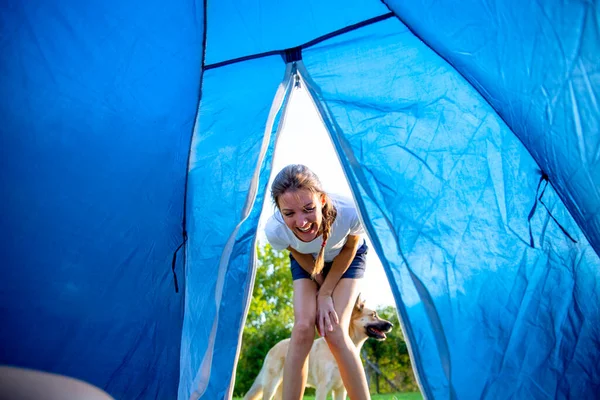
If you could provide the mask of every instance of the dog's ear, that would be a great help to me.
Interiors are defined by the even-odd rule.
[[[358,311],[362,312],[362,311],[364,308],[365,302],[363,298],[362,300],[362,296],[361,293],[359,293],[356,300],[355,307]]]

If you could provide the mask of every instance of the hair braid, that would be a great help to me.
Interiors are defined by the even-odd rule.
[[[315,266],[312,274],[312,278],[320,273],[321,273],[324,267],[324,259],[325,247],[330,234],[331,228],[336,216],[337,212],[335,208],[332,204],[328,196],[326,196],[326,201],[322,209],[323,218],[322,223],[322,232],[323,242],[320,250],[315,260]]]

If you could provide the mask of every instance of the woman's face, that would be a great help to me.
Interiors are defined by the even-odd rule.
[[[322,221],[322,208],[325,203],[325,195],[314,193],[307,189],[299,189],[292,191],[288,191],[279,196],[278,204],[285,223],[300,240],[304,242],[309,242],[315,239],[320,233],[320,229]]]

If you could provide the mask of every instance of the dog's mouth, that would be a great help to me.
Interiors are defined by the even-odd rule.
[[[392,324],[388,322],[383,323],[375,324],[366,327],[367,335],[371,338],[378,340],[384,340],[387,338],[386,333],[390,332],[392,328]]]

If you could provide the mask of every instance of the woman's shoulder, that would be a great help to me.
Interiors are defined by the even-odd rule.
[[[347,195],[336,193],[330,193],[329,196],[334,206],[338,212],[347,213],[356,213],[356,206],[353,198]]]
[[[329,195],[337,212],[336,220],[333,224],[345,232],[348,230],[352,234],[357,234],[361,232],[361,226],[357,208],[353,198],[345,195],[333,195]]]
[[[268,217],[266,222],[266,226],[276,227],[284,224],[283,219],[280,212],[277,209],[273,214]]]
[[[276,250],[281,250],[286,248],[289,244],[289,236],[286,231],[286,227],[280,214],[279,215],[277,210],[273,215],[268,218],[265,224],[265,232],[267,239],[272,246]]]

